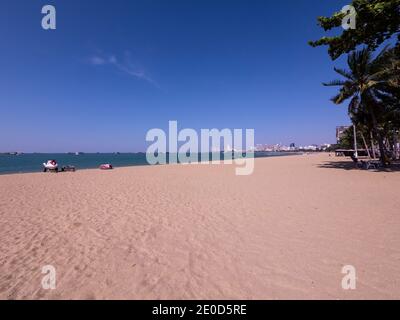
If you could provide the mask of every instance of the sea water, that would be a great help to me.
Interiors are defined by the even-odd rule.
[[[9,154],[0,154],[0,174],[38,172],[43,171],[43,163],[53,159],[57,161],[60,167],[70,165],[75,166],[77,170],[82,169],[98,168],[100,164],[109,163],[116,167],[120,167],[144,165],[148,165],[145,153],[85,153],[77,155],[73,154],[66,154],[58,153],[54,154],[40,153],[28,153],[26,154],[11,155]],[[296,153],[276,152],[256,152],[255,157],[262,157],[281,156],[292,155]],[[221,153],[221,160],[223,160],[223,153]],[[201,158],[199,154],[197,158]]]

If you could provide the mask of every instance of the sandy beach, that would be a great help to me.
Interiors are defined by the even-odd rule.
[[[374,172],[363,170],[346,170],[347,166],[340,163],[344,158],[329,157],[327,153],[308,155],[256,159],[254,175],[236,177],[233,165],[177,165],[118,168],[112,171],[83,170],[72,173],[47,174],[39,173],[4,175],[0,177],[0,299],[400,299],[400,172]],[[357,273],[357,290],[342,290],[342,267],[346,265],[354,265]],[[56,290],[44,290],[41,285],[43,265],[53,265],[56,270]]]

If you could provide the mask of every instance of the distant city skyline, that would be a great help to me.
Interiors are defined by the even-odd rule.
[[[17,0],[3,4],[0,14],[0,35],[3,41],[0,82],[3,92],[0,96],[0,152],[18,151],[23,152],[144,152],[148,145],[145,140],[146,132],[153,128],[166,129],[169,120],[177,120],[182,128],[255,129],[255,144],[295,143],[301,145],[335,143],[335,127],[349,124],[346,106],[334,106],[329,99],[336,89],[323,87],[321,83],[334,78],[333,66],[343,66],[343,59],[334,62],[330,61],[326,48],[311,48],[306,42],[326,35],[317,25],[317,17],[339,11],[348,1],[321,1],[317,0],[276,2],[230,1],[229,5],[224,1],[126,1],[51,1],[57,10],[57,30],[43,30],[41,26],[43,1],[28,1]]]

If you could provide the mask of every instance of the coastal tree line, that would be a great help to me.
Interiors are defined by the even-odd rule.
[[[353,0],[351,5],[356,9],[356,28],[343,30],[340,35],[329,37],[323,37],[316,41],[310,41],[309,44],[314,47],[323,46],[328,46],[328,52],[332,60],[335,60],[343,55],[347,55],[347,68],[334,68],[335,72],[339,75],[339,79],[324,83],[325,86],[335,86],[339,87],[338,93],[331,99],[333,103],[340,104],[347,103],[349,116],[356,129],[356,134],[361,145],[375,156],[375,152],[384,166],[399,157],[400,119],[400,0]],[[338,12],[329,17],[318,17],[318,25],[327,31],[341,27],[345,13]],[[349,147],[349,140],[354,134],[349,129],[338,147]]]

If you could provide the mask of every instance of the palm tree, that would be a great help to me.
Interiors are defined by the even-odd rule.
[[[350,99],[348,110],[350,117],[355,124],[360,121],[363,126],[370,127],[373,134],[376,138],[379,146],[381,162],[385,165],[387,161],[385,152],[384,137],[381,124],[382,123],[385,109],[384,99],[391,95],[391,86],[388,80],[392,79],[392,72],[389,72],[388,65],[388,49],[386,48],[374,59],[371,52],[366,48],[350,53],[347,60],[349,70],[334,68],[336,72],[346,79],[342,80],[336,80],[329,83],[324,83],[325,86],[341,86],[339,93],[331,99],[336,104],[341,104],[345,101]]]

